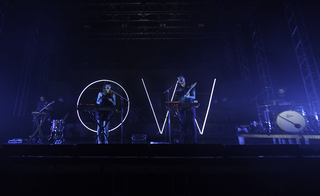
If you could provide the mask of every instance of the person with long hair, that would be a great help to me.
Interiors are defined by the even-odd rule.
[[[108,111],[110,110],[101,111],[101,110],[97,112],[97,124],[98,122],[97,131],[97,143],[100,144],[108,144],[109,142],[109,126],[111,118],[113,115],[114,111]],[[111,88],[111,84],[107,83],[103,86],[101,93],[99,91],[98,96],[96,102],[99,106],[104,107],[112,107],[116,105],[116,97],[114,93],[112,92]]]
[[[175,143],[184,144],[186,143],[193,144],[197,143],[197,134],[195,122],[194,120],[196,115],[194,107],[186,107],[184,108],[178,108],[176,111],[176,116],[178,117],[180,124],[180,135],[178,140],[175,140]],[[188,85],[183,74],[179,74],[177,78],[178,82],[178,83],[174,99],[175,101],[179,101],[180,104],[184,104],[193,103],[196,97],[196,91],[194,87],[196,85]]]

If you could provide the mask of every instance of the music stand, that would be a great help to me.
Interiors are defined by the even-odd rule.
[[[170,105],[169,91],[176,85],[173,85],[171,86],[165,91],[162,93],[167,93],[167,97],[168,101],[167,99],[168,106],[167,104],[168,119],[168,133],[169,137],[168,135],[169,139],[168,137],[169,141],[169,144],[171,144],[171,123],[170,108],[171,110]],[[166,135],[165,136],[165,143],[166,141]],[[166,132],[164,133],[166,134]]]

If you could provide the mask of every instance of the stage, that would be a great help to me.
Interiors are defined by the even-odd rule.
[[[320,145],[277,145],[273,144],[267,145],[233,145],[211,144],[116,144],[101,145],[85,143],[55,145],[45,144],[3,144],[1,148],[1,195],[33,194],[38,195],[43,194],[50,195],[63,194],[69,192],[73,194],[99,194],[102,190],[111,195],[126,195],[141,194],[164,195],[204,195],[221,194],[225,195],[236,194],[259,195],[291,195],[311,193],[316,190],[320,181]]]

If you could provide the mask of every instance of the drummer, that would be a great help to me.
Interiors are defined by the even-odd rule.
[[[268,100],[263,102],[263,106],[265,109],[268,108],[269,117],[271,121],[271,122],[275,122],[278,114],[283,111],[289,110],[291,106],[291,102],[289,102],[285,99],[286,97],[286,90],[283,88],[278,88],[277,92],[277,96],[274,97],[274,99]]]
[[[277,94],[278,93],[276,97],[273,98],[275,99],[265,101],[263,104],[266,105],[278,105],[276,104],[286,102],[286,90],[284,88],[280,88],[277,90]]]
[[[285,98],[285,94],[286,92],[284,88],[279,88],[278,91],[279,98],[280,97],[284,99]]]

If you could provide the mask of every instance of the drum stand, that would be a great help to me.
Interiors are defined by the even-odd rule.
[[[271,133],[272,127],[270,119],[270,112],[268,108],[268,105],[265,105],[266,109],[264,111],[264,117],[265,121],[264,122],[267,126],[267,132]]]
[[[265,89],[261,92],[250,101],[255,101],[256,106],[258,114],[259,125],[263,125],[260,127],[262,128],[262,132],[266,132],[271,133],[272,129],[272,126],[270,118],[270,112],[268,106],[270,105],[266,105],[258,106],[258,100],[257,100],[259,96],[263,94],[267,89]],[[265,111],[264,109],[263,114],[264,122],[261,117],[261,113],[259,109],[261,107],[265,107]],[[268,125],[267,126],[265,129],[264,124]]]
[[[57,120],[52,120],[52,124],[50,137],[49,137],[48,141],[53,140],[54,142],[54,144],[61,144],[65,141],[63,137],[64,135],[63,130],[64,132],[64,127],[65,121],[69,113],[67,113],[64,117],[63,119]]]
[[[55,144],[62,144],[64,141],[63,135],[64,125],[65,122],[64,119],[59,119],[61,120],[52,120],[51,133],[49,138],[48,139],[49,142],[53,142]]]
[[[303,116],[306,118],[307,122],[308,125],[307,130],[313,134],[319,134],[320,132],[320,123],[318,113],[315,105],[313,104],[315,103],[309,103],[309,111],[308,109],[306,113],[303,109]],[[306,114],[308,113],[309,115]]]

